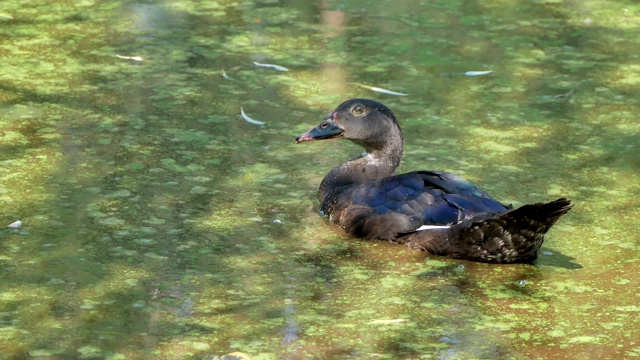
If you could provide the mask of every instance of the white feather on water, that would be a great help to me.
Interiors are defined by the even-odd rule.
[[[259,121],[251,118],[245,113],[242,107],[241,108],[241,115],[245,121],[246,121],[252,124],[261,126],[266,125],[266,122]]]
[[[354,84],[363,88],[368,89],[373,91],[390,95],[401,96],[408,96],[408,94],[394,91],[378,87],[375,87],[357,83]]]
[[[278,65],[274,64],[270,64],[255,62],[252,63],[255,65],[261,67],[272,68],[279,71],[289,71],[289,69],[285,67]]]
[[[20,228],[22,224],[22,221],[18,220],[8,225],[7,227],[12,228]]]
[[[116,57],[120,59],[123,59],[137,61],[143,61],[144,59],[142,57],[138,56],[124,56],[116,54]]]
[[[467,71],[463,74],[466,76],[477,76],[486,75],[491,73],[494,71]]]

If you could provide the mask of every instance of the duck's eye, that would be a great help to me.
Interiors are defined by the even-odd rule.
[[[365,112],[365,107],[362,105],[356,105],[351,109],[351,113],[356,116],[360,116],[364,114]]]
[[[320,125],[320,127],[324,129],[325,128],[327,128],[329,124],[327,123],[329,122],[322,122]]]

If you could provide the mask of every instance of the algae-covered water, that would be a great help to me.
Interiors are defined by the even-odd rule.
[[[3,0],[0,9],[0,354],[7,359],[414,359],[539,359],[632,358],[640,356],[640,118],[640,5],[634,1],[413,1],[305,0],[209,1]],[[318,213],[317,186],[329,169],[362,151],[355,145],[339,140],[293,145],[293,138],[314,125],[340,102],[353,97],[369,97],[389,105],[401,122],[407,143],[401,171],[440,168],[468,178],[504,203],[523,204],[569,196],[576,205],[549,233],[537,262],[529,265],[491,265],[452,260],[410,250],[399,245],[350,239],[326,223]],[[401,97],[375,92],[361,85],[409,94]],[[241,106],[249,118],[267,123],[264,127],[242,119]]]

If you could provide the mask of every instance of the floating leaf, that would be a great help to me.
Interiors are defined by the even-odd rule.
[[[357,83],[353,83],[356,85],[373,91],[390,95],[401,96],[406,96],[409,94],[397,92],[377,87],[370,86],[362,84]]]
[[[251,118],[249,116],[248,117],[241,106],[241,115],[245,121],[249,122],[249,123],[262,126],[266,124],[266,122],[259,121]]]
[[[478,76],[487,75],[493,72],[494,71],[467,71],[463,73],[444,73],[440,75],[449,77],[465,75],[463,76]]]
[[[467,71],[463,74],[466,76],[480,76],[489,74],[493,72],[494,71]]]
[[[279,65],[262,63],[257,62],[253,62],[253,64],[257,66],[262,67],[272,68],[279,71],[289,71],[288,68]]]
[[[143,61],[143,58],[139,56],[124,56],[116,54],[116,57],[120,59],[124,59],[138,61]]]

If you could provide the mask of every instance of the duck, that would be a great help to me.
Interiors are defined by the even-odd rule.
[[[367,99],[350,99],[340,104],[316,126],[296,137],[295,143],[334,139],[346,139],[364,148],[364,153],[332,169],[323,179],[319,187],[320,211],[328,220],[352,236],[367,239],[389,241],[406,245],[410,248],[456,259],[490,263],[529,263],[534,261],[548,231],[574,205],[565,197],[548,202],[529,204],[516,208],[501,203],[469,181],[448,172],[424,170],[393,175],[402,158],[404,143],[403,134],[396,118],[390,109],[381,103]]]

